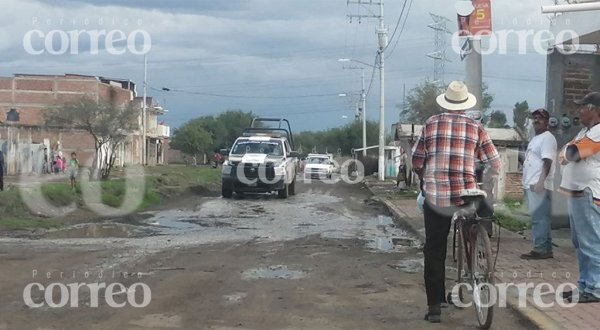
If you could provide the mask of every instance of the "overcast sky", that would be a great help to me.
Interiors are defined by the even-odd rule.
[[[343,70],[337,58],[351,58],[370,63],[375,61],[377,40],[375,32],[376,21],[372,19],[354,20],[350,23],[347,14],[378,12],[378,7],[347,5],[345,0],[197,0],[175,1],[153,0],[79,0],[37,1],[3,0],[0,16],[0,76],[10,76],[16,73],[62,74],[75,73],[129,79],[137,83],[137,92],[141,96],[143,76],[143,56],[127,51],[120,56],[108,53],[101,42],[98,54],[90,54],[89,38],[79,40],[79,54],[27,54],[23,43],[25,34],[33,30],[40,30],[45,34],[54,30],[121,30],[126,36],[138,29],[146,31],[151,38],[151,48],[148,54],[148,94],[158,99],[170,111],[163,119],[170,125],[175,127],[194,117],[235,109],[250,110],[260,115],[281,116],[290,119],[294,130],[318,130],[341,125],[353,119],[357,97],[338,97],[339,93],[357,93],[360,89],[360,70]],[[457,28],[454,2],[438,0],[419,0],[412,3],[406,24],[400,24],[387,52],[385,89],[386,127],[398,120],[398,104],[402,103],[404,84],[408,91],[420,82],[433,76],[433,61],[425,55],[434,50],[434,31],[426,26],[431,23],[430,12],[449,18],[448,27],[453,33]],[[527,44],[528,54],[517,54],[518,43],[515,39],[510,41],[508,54],[494,54],[483,56],[484,79],[495,96],[493,108],[505,111],[512,119],[512,104],[527,99],[532,107],[544,106],[546,56],[534,53],[531,43]],[[547,30],[549,21],[540,12],[540,6],[553,1],[528,0],[524,1],[492,1],[494,30],[515,29]],[[464,64],[451,48],[448,35],[448,59],[445,80],[464,79]],[[379,80],[376,74],[367,101],[367,119],[379,119]],[[387,0],[385,4],[385,19],[392,34],[405,0]],[[45,49],[42,38],[34,34],[32,41],[36,51]],[[365,67],[366,85],[371,81],[372,69]],[[60,48],[61,42],[56,37],[51,47]],[[170,92],[161,91],[163,87],[170,88]]]

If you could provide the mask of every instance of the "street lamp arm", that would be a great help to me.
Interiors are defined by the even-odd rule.
[[[372,68],[379,68],[376,66],[371,64],[358,60],[346,58],[341,58],[337,60],[339,61],[337,62],[354,62],[359,63],[363,65],[368,66]]]

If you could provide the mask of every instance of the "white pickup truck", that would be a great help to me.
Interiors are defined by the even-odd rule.
[[[298,166],[298,154],[293,151],[293,142],[287,119],[271,119],[259,118],[254,120],[250,128],[246,129],[241,137],[237,138],[229,152],[228,160],[223,164],[222,177],[222,197],[231,198],[234,192],[239,193],[253,192],[264,193],[277,191],[279,198],[285,198],[295,194],[296,178],[296,170]],[[257,127],[256,121],[279,121],[280,125],[287,122],[288,128],[266,128]]]
[[[311,178],[315,177],[322,178],[331,178],[335,168],[333,161],[333,154],[318,154],[310,153],[305,160],[304,171],[304,178],[310,177]]]

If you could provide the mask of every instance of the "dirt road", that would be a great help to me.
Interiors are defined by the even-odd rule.
[[[298,185],[298,194],[281,201],[273,196],[257,195],[229,200],[214,196],[182,199],[174,207],[136,217],[133,224],[113,223],[78,226],[50,234],[40,239],[16,238],[0,240],[0,302],[0,329],[340,329],[419,329],[442,328],[422,321],[426,303],[422,277],[422,255],[418,241],[394,223],[361,185],[313,183]],[[443,328],[475,328],[474,310],[449,307],[443,310]],[[505,309],[496,311],[495,329],[522,329],[530,327]],[[102,289],[94,296],[94,284],[112,286],[113,295]],[[72,289],[68,283],[82,283],[82,289]]]

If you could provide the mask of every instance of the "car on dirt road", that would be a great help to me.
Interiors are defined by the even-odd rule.
[[[298,165],[298,153],[293,151],[293,140],[289,122],[284,119],[272,119],[258,118],[253,120],[251,127],[246,129],[241,136],[237,138],[229,152],[228,160],[223,164],[222,173],[222,197],[231,198],[234,193],[242,194],[250,192],[255,193],[267,193],[276,191],[279,198],[286,198],[290,195],[294,195],[296,187],[296,176]],[[263,127],[264,122],[279,122],[279,127],[273,128]],[[287,123],[287,128],[282,125]]]
[[[329,179],[331,178],[335,168],[332,154],[318,154],[310,153],[305,160],[304,171],[304,178],[325,178]]]

